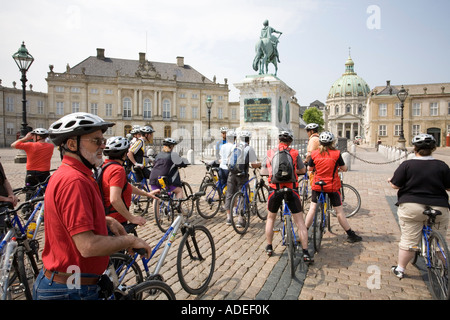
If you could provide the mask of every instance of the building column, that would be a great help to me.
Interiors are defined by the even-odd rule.
[[[177,98],[177,94],[175,90],[173,93],[173,103],[171,109],[172,109],[171,112],[171,117],[172,117],[176,116],[176,112],[177,108],[176,106]]]
[[[138,99],[139,103],[138,112],[138,116],[143,116],[143,90],[139,90],[139,97]]]
[[[118,92],[117,109],[117,113],[121,118],[121,109],[122,99],[121,90],[119,87]]]
[[[134,115],[138,115],[138,91],[136,88],[134,91],[133,101],[132,110],[132,118]]]

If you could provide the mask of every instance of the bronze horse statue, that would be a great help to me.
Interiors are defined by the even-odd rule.
[[[268,67],[269,63],[273,64],[275,68],[275,77],[277,74],[277,61],[279,61],[277,49],[277,45],[279,41],[277,37],[271,35],[271,39],[265,38],[259,40],[256,44],[255,48],[256,54],[253,63],[253,70],[258,71],[259,69],[259,74],[268,74]]]

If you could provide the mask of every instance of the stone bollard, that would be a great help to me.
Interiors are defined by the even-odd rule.
[[[350,150],[351,154],[356,155],[356,145],[354,144],[352,144],[350,148]],[[352,163],[355,163],[355,157],[352,157]]]
[[[344,161],[348,168],[348,171],[352,170],[351,169],[351,156],[348,152],[344,152],[342,155],[342,157]]]
[[[192,165],[196,164],[195,163],[194,151],[191,149],[189,150],[188,150],[187,154],[187,158],[190,164]]]

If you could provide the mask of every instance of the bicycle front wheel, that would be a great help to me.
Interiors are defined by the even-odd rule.
[[[353,186],[346,184],[342,184],[342,186],[340,190],[341,192],[341,196],[343,208],[345,214],[347,218],[354,216],[360,209],[361,207],[361,198],[359,193]],[[333,211],[333,214],[336,215],[335,211]]]
[[[132,288],[124,295],[119,298],[119,300],[176,300],[175,294],[169,285],[162,281],[158,280],[150,280],[141,283],[137,285]]]
[[[250,211],[249,204],[247,203],[245,195],[241,192],[238,192],[233,195],[230,206],[231,222],[234,230],[239,234],[245,234],[248,229],[250,221]]]
[[[196,200],[196,204],[197,210],[201,217],[206,219],[210,219],[214,217],[217,213],[221,206],[222,198],[216,184],[212,183],[208,183],[203,185],[202,189],[199,191],[204,191],[205,195],[201,197]]]
[[[178,250],[177,259],[177,271],[180,282],[184,290],[190,294],[198,295],[205,292],[212,278],[214,272],[216,253],[214,241],[212,236],[208,229],[204,226],[194,226],[187,228],[182,239]]]
[[[181,205],[183,213],[189,217],[192,215],[194,207],[194,205],[193,201],[185,201],[181,203]],[[183,198],[186,198],[194,193],[191,187],[187,182],[183,181],[182,180],[182,185],[181,187],[183,191]]]
[[[318,203],[316,209],[315,215],[313,223],[313,241],[315,252],[319,252],[321,244],[323,234],[324,226],[323,215],[324,217],[324,204],[322,203]]]
[[[449,283],[449,250],[446,242],[443,236],[439,232],[432,231],[431,235],[429,239],[430,248],[429,252],[430,264],[428,267],[428,273],[432,290],[433,297],[437,300],[450,300],[449,290],[450,292]]]
[[[295,273],[294,262],[295,252],[294,254],[295,248],[294,237],[293,235],[294,229],[293,229],[291,216],[286,216],[285,214],[285,222],[286,246],[288,254],[288,263],[291,275],[291,277],[294,277]]]
[[[267,205],[269,194],[269,190],[268,186],[264,184],[259,187],[258,188],[255,195],[255,204],[256,212],[259,218],[264,221],[267,219],[268,209],[267,210]]]
[[[155,199],[154,204],[155,221],[158,227],[162,232],[166,232],[174,220],[174,213],[170,205],[170,200],[167,200]]]

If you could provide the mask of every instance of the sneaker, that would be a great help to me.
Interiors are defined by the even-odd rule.
[[[226,222],[227,225],[231,225],[232,223],[231,219],[227,219]]]
[[[269,257],[272,256],[273,252],[273,248],[272,245],[268,244],[270,245],[267,245],[265,250],[267,254]]]
[[[396,266],[392,266],[391,269],[392,273],[397,277],[400,279],[403,279],[404,277],[404,272],[400,271],[399,271],[395,268],[397,268]]]
[[[240,228],[244,228],[245,226],[245,222],[243,221],[238,221],[236,225],[236,227]]]
[[[306,263],[312,263],[314,262],[314,258],[310,256],[309,251],[308,253],[304,252],[306,253],[303,253],[303,261]]]
[[[362,241],[362,237],[358,236],[353,230],[347,237],[347,242],[353,243]]]

